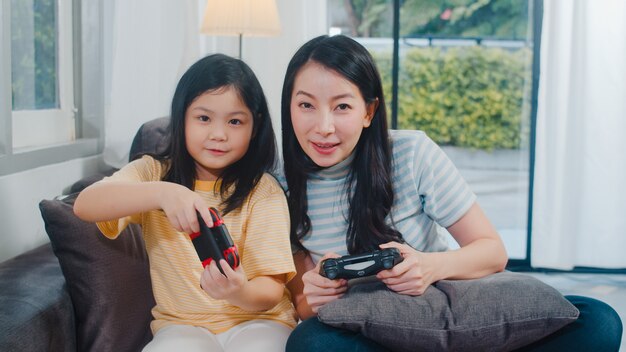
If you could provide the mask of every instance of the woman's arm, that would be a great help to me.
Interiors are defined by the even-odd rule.
[[[377,276],[391,289],[397,292],[410,295],[420,295],[434,282],[444,279],[473,279],[504,270],[508,259],[504,246],[498,234],[477,203],[474,203],[468,211],[456,222],[447,229],[462,248],[455,250],[443,252],[419,252],[405,244],[392,243],[382,244],[381,248],[397,247],[405,260],[390,270],[381,271]]]
[[[430,253],[438,262],[437,280],[446,279],[469,279],[478,278],[504,270],[508,260],[508,256],[501,238],[478,204],[474,203],[470,209],[456,222],[447,229],[461,247],[457,250],[437,253]]]
[[[163,209],[174,228],[179,231],[190,233],[199,231],[196,210],[200,212],[206,223],[211,226],[212,220],[206,204],[199,195],[185,187],[174,183],[160,181],[150,182],[120,181],[107,181],[94,184],[81,191],[74,204],[74,212],[82,220],[94,222],[112,220],[156,209]]]
[[[340,298],[347,289],[347,281],[342,279],[340,280],[332,280],[322,277],[319,273],[319,265],[314,264],[309,254],[303,251],[299,251],[293,256],[297,274],[287,285],[292,295],[292,301],[301,320],[317,315],[318,309],[325,304],[336,299]],[[323,259],[339,256],[330,252],[322,258],[320,264]]]

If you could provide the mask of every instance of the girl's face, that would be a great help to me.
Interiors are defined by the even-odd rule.
[[[296,137],[302,149],[318,166],[327,167],[335,165],[349,157],[356,145],[364,128],[369,126],[378,103],[367,105],[357,86],[352,83],[335,71],[329,69],[315,62],[309,62],[300,69],[296,76],[292,92],[290,109],[292,123]]]
[[[253,118],[251,112],[232,87],[228,86],[204,93],[196,98],[187,108],[185,116],[185,130],[186,148],[195,162],[198,179],[214,181],[219,177],[225,168],[241,159],[248,150],[253,130]]]

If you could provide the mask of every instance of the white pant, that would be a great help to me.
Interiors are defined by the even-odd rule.
[[[216,351],[223,352],[245,352],[249,351],[260,352],[283,352],[288,338],[292,330],[288,327],[277,322],[266,320],[253,320],[236,326],[220,334],[214,334],[204,328],[188,325],[170,325],[158,330],[151,342],[143,348],[143,352],[169,352],[173,351],[198,352]]]

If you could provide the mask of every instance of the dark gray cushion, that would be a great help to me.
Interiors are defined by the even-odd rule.
[[[110,176],[119,169],[113,168],[109,168],[104,171],[85,177],[76,182],[70,187],[69,194],[80,193],[83,189],[96,182],[100,180],[104,177]]]
[[[157,154],[163,152],[167,146],[168,140],[166,137],[169,126],[170,118],[168,117],[160,117],[144,123],[139,129],[132,142],[129,155],[129,161],[131,161],[146,153]]]
[[[321,321],[329,325],[359,332],[373,340],[396,351],[508,351],[524,346],[545,336],[576,320],[579,314],[578,310],[555,289],[530,276],[511,272],[503,272],[474,280],[442,280],[427,289],[423,296],[407,296],[392,292],[381,282],[366,283],[353,286],[342,298],[327,304],[320,309],[318,316]]]
[[[0,351],[24,352],[29,351],[76,351],[76,344],[74,331],[75,327],[73,307],[59,263],[48,243],[0,264]]]
[[[40,209],[54,252],[58,259],[67,283],[69,293],[73,302],[76,322],[77,351],[139,351],[152,338],[149,326],[152,319],[151,309],[155,304],[151,289],[148,261],[139,227],[134,224],[125,229],[118,239],[114,240],[107,239],[100,233],[95,224],[82,221],[74,215],[72,207],[75,197],[71,196],[63,200],[44,200],[40,202]]]

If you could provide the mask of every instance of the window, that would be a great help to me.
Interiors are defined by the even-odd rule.
[[[103,116],[102,89],[102,40],[102,28],[101,17],[96,15],[103,7],[99,2],[88,2],[84,4],[79,0],[9,0],[0,2],[0,130],[0,176],[54,163],[97,154]],[[83,14],[91,20],[86,27],[82,23]],[[85,27],[90,41],[83,41],[82,36],[85,30],[81,27]],[[81,62],[90,62],[90,66],[83,68]],[[89,79],[90,86],[82,84]]]
[[[368,49],[374,58],[381,75],[387,109],[387,115],[391,121],[390,126],[397,127],[396,120],[393,116],[392,109],[393,86],[392,81],[392,68],[394,44],[393,33],[393,1],[387,0],[354,1],[334,0],[328,0],[327,9],[328,13],[329,35],[342,34],[352,37]]]
[[[74,126],[74,111],[72,29],[72,1],[42,0],[11,0],[11,51],[12,123],[12,148],[17,149],[71,141],[75,139]]]
[[[536,0],[519,1],[515,0],[439,0],[368,0],[358,1],[328,0],[329,35],[340,33],[354,37],[371,51],[381,72],[391,123],[394,128],[423,130],[444,149],[477,195],[481,205],[502,236],[511,259],[527,260],[527,252],[530,176],[532,89],[535,79],[533,75],[534,43],[534,7]],[[398,71],[392,70],[394,60]]]

